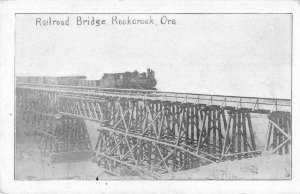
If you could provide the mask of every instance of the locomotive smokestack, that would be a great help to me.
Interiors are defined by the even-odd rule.
[[[151,77],[151,72],[150,68],[147,68],[147,77]]]

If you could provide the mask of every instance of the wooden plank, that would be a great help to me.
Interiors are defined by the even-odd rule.
[[[216,142],[216,127],[217,129],[216,122],[216,114],[217,112],[215,108],[212,110],[213,118],[213,127],[212,125],[213,131],[213,155],[217,154],[216,153],[216,145],[217,147]]]
[[[281,145],[283,141],[284,136],[280,133],[278,135],[278,145]],[[278,124],[281,129],[285,129],[283,128],[283,124],[282,120],[283,120],[282,116],[279,116],[278,119]],[[282,155],[283,153],[282,147],[283,149],[282,145],[278,150],[279,151],[279,155]]]
[[[282,142],[282,143],[277,146],[279,147],[273,148],[275,149],[271,152],[274,153],[275,153],[283,147],[283,145],[289,144],[287,143],[291,140],[290,139],[286,139],[286,140]]]
[[[204,118],[202,122],[201,120],[202,124],[202,128],[200,128],[201,130],[200,136],[198,142],[198,152],[199,150],[202,146],[202,144],[204,144],[204,142],[203,138],[206,137],[207,134],[206,121],[208,117],[207,111],[205,109],[204,114]]]
[[[212,127],[211,125],[212,115],[212,111],[210,110],[208,110],[208,114],[207,121],[208,124],[206,137],[207,153],[209,154],[211,153],[210,149],[211,151],[210,146],[211,148],[210,141],[211,127]]]
[[[285,136],[289,139],[292,137],[288,134],[277,125],[274,121],[270,120],[270,121],[274,126],[277,130],[278,130]]]
[[[189,107],[186,107],[185,115],[184,120],[185,118],[184,126],[185,124],[185,144],[188,145],[189,145],[189,134],[190,130],[189,132],[190,128],[189,129],[190,125],[189,127],[190,123],[190,114],[189,116],[190,112]]]
[[[223,145],[222,154],[221,153],[222,157],[225,153],[225,149],[227,149],[227,146],[231,145],[230,144],[229,134],[230,132],[230,127],[232,120],[232,116],[233,115],[229,114],[229,120],[225,129],[225,137]]]
[[[222,132],[221,117],[222,111],[219,107],[217,111],[217,116],[218,126],[217,124],[218,132],[219,148],[220,151],[222,151]]]
[[[251,146],[253,150],[252,151],[256,150],[256,147],[255,138],[252,125],[251,116],[249,112],[246,113],[246,118],[248,125],[248,127],[250,135],[251,142]]]
[[[242,115],[242,119],[243,133],[243,143],[244,147],[243,151],[246,152],[248,151],[247,140],[247,132],[246,128],[247,130],[246,123],[247,125],[246,121],[246,117],[245,114],[247,113],[243,112]]]
[[[220,109],[221,110],[223,125],[225,131],[227,127],[227,120],[225,114],[225,110],[223,109],[224,110]]]
[[[288,127],[287,129],[288,125],[288,118],[289,117],[285,116],[283,118],[283,127],[284,131],[288,134],[289,132]],[[285,153],[285,154],[289,154],[289,145],[287,144],[286,143],[284,147]],[[285,142],[288,138],[284,136],[284,138],[283,136],[284,140]]]
[[[191,107],[190,117],[191,133],[191,138],[190,142],[192,147],[194,146],[195,136],[194,138],[195,130],[195,107]]]
[[[174,172],[176,170],[177,166],[177,151],[175,148],[174,153],[172,157],[172,171]]]
[[[172,133],[171,140],[171,141],[175,141],[176,137],[175,130],[176,132],[176,120],[175,122],[176,118],[176,107],[175,105],[171,105],[171,126],[172,126],[170,130],[171,130],[171,135]]]
[[[172,114],[171,110],[171,106],[169,105],[165,105],[166,107],[165,113],[166,111],[165,118],[167,119],[165,119],[167,134],[164,138],[164,139],[168,139],[172,137],[171,124],[171,114]],[[162,129],[164,128],[162,127],[161,127]]]
[[[144,151],[144,140],[142,139],[140,144],[138,154],[139,152],[138,157],[139,155],[138,159],[138,163],[144,159],[143,153]]]
[[[161,108],[160,104],[158,102],[154,104],[154,109],[152,113],[150,114],[154,115],[159,113]],[[159,130],[159,125],[160,117],[158,117],[155,121],[155,129],[153,130],[156,130],[156,134],[159,134],[158,128]]]
[[[237,150],[235,149],[236,143],[236,130],[237,120],[236,122],[237,117],[237,113],[233,113],[233,122],[232,135],[231,139],[232,143],[231,153],[233,154],[237,152],[234,152]]]
[[[238,139],[238,146],[237,144],[238,148],[238,153],[241,153],[242,152],[241,149],[242,131],[241,130],[242,125],[241,127],[242,124],[241,119],[241,112],[239,112],[237,113],[238,117],[238,122],[237,126],[238,128],[237,132],[238,136],[237,141]],[[241,159],[241,157],[239,154],[238,159]]]
[[[196,125],[196,142],[198,142],[199,141],[201,129],[199,123],[200,117],[199,119],[200,115],[199,112],[200,110],[198,106],[195,107],[195,111]]]

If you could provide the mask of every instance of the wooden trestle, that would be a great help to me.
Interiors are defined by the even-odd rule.
[[[240,101],[236,107],[226,105],[226,103],[219,104],[183,101],[172,101],[167,99],[143,97],[139,94],[133,95],[118,95],[114,92],[98,92],[97,95],[88,91],[83,92],[78,89],[63,90],[59,91],[45,88],[18,85],[17,90],[17,103],[23,112],[23,117],[26,122],[26,128],[33,131],[38,142],[42,145],[44,152],[57,153],[88,151],[94,151],[93,161],[118,175],[134,175],[145,174],[151,176],[158,176],[162,173],[170,173],[181,170],[189,169],[215,162],[253,157],[261,154],[261,150],[257,150],[251,119],[251,113],[270,113],[270,126],[266,149],[281,154],[286,154],[290,152],[291,128],[290,113],[285,111],[277,111],[273,112],[269,110],[244,108]],[[99,123],[99,135],[96,144],[92,147],[84,120],[91,120]]]
[[[275,111],[269,115],[269,126],[267,139],[266,146],[266,150],[281,155],[285,154],[289,154],[291,151],[291,115],[289,112]]]

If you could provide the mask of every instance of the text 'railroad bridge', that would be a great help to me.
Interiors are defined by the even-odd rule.
[[[176,171],[189,169],[215,162],[246,158],[261,155],[262,151],[267,151],[277,154],[289,154],[291,150],[291,101],[287,99],[278,99],[243,97],[177,93],[139,90],[115,89],[108,89],[104,88],[17,83],[16,88],[16,100],[18,108],[23,112],[23,118],[26,123],[26,128],[33,131],[37,140],[45,153],[50,153],[54,155],[89,151],[93,153],[93,161],[117,175],[139,175],[157,177],[163,173],[172,173]],[[257,147],[251,118],[252,114],[268,114],[269,124],[264,150]],[[84,120],[99,122],[98,137],[96,144],[92,146]]]

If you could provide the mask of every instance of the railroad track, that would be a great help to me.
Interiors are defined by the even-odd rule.
[[[17,87],[19,88],[58,93],[64,95],[69,95],[93,99],[94,98],[107,96],[111,97],[122,98],[128,98],[148,100],[156,100],[168,102],[190,103],[194,104],[211,105],[221,106],[222,108],[233,109],[242,108],[250,110],[253,112],[261,113],[265,113],[267,114],[273,111],[282,111],[291,112],[291,100],[289,99],[270,98],[252,97],[235,96],[221,95],[213,95],[203,94],[187,93],[165,92],[150,90],[124,89],[109,88],[87,87],[76,86],[54,85],[35,84],[25,83],[17,83]]]

